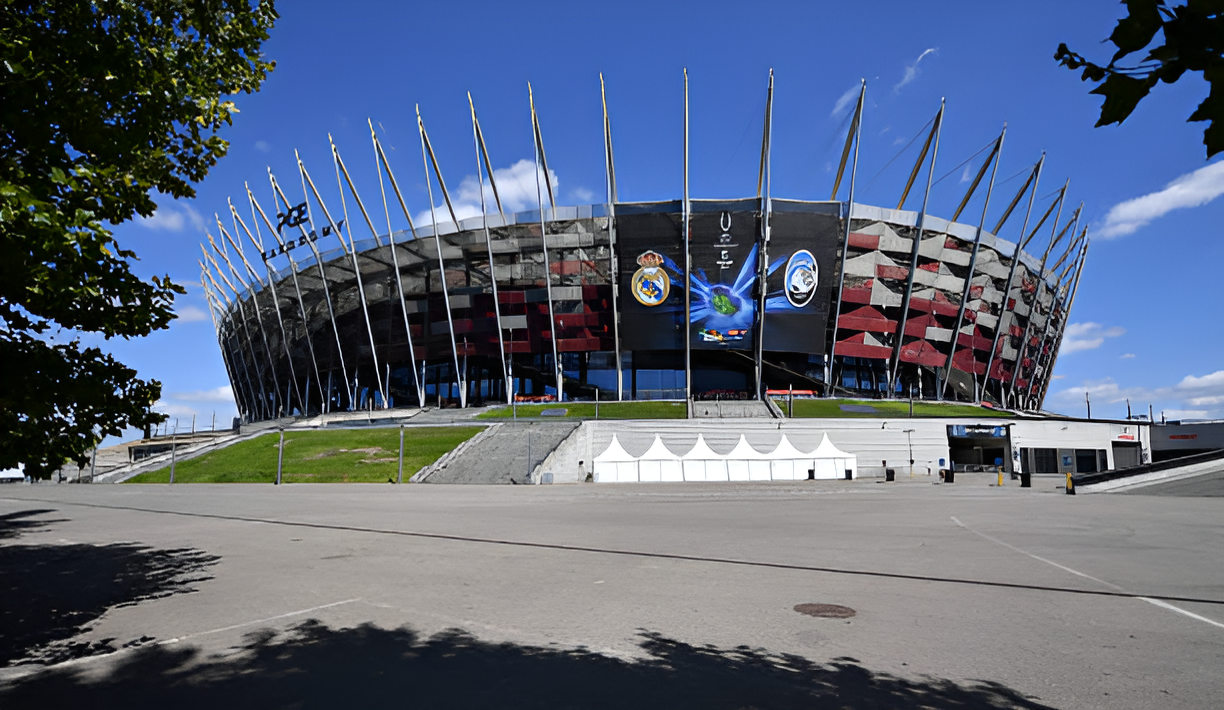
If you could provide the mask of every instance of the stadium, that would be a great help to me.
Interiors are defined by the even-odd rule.
[[[212,308],[218,340],[242,419],[255,421],[289,415],[402,407],[463,406],[511,401],[765,399],[769,391],[785,390],[809,396],[896,397],[976,403],[1016,411],[1041,410],[1087,251],[1086,230],[1078,235],[1078,210],[1066,219],[1063,188],[1056,201],[1033,210],[1044,158],[1031,167],[1020,191],[992,198],[1007,209],[995,225],[985,223],[1004,135],[994,141],[960,207],[949,218],[927,213],[922,181],[929,196],[942,117],[939,109],[897,208],[870,206],[853,200],[861,95],[832,193],[848,185],[847,198],[810,202],[773,196],[769,184],[770,110],[767,103],[758,194],[735,200],[710,200],[688,195],[686,127],[686,177],[681,199],[646,203],[618,202],[610,126],[605,109],[607,196],[602,205],[556,206],[533,105],[539,210],[505,212],[473,107],[474,150],[482,182],[482,215],[458,218],[424,127],[418,120],[431,206],[437,190],[443,201],[428,224],[415,224],[379,138],[370,128],[381,194],[361,196],[336,146],[332,147],[338,185],[325,197],[300,159],[302,192],[291,199],[269,171],[272,200],[262,202],[248,186],[246,200],[233,201],[204,250],[202,282]],[[979,188],[986,196],[980,219],[959,219]]]

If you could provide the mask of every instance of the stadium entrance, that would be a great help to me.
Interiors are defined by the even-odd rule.
[[[972,424],[974,425],[947,425],[949,451],[953,470],[957,472],[977,472],[994,471],[1001,467],[1004,473],[1012,472],[1010,433],[1010,425],[1001,426]]]

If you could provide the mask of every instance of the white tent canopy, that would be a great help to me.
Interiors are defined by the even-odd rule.
[[[857,477],[857,456],[839,449],[829,440],[828,435],[824,434],[821,443],[811,456],[816,479],[839,479],[845,477],[845,472],[849,470],[851,479]]]
[[[681,459],[684,481],[727,480],[726,455],[718,454],[709,446],[700,432],[694,445]]]
[[[634,481],[638,480],[637,471],[637,458],[627,452],[620,443],[614,433],[608,447],[593,459],[594,482],[605,482]]]
[[[787,436],[783,434],[778,444],[770,455],[771,479],[776,480],[793,480],[806,478],[806,466],[811,459],[811,456],[802,452],[794,446]]]
[[[748,443],[745,437],[742,433],[735,447],[727,455],[727,465],[728,479],[733,481],[744,480],[770,480],[770,455],[759,452]]]
[[[679,481],[683,480],[680,457],[671,451],[662,441],[657,433],[653,442],[649,449],[638,458],[638,480],[645,482],[672,481]]]
[[[784,433],[772,451],[765,453],[754,448],[742,433],[733,449],[725,455],[715,452],[708,444],[702,434],[698,433],[697,440],[688,452],[680,457],[667,447],[657,433],[648,450],[639,457],[626,452],[614,433],[607,448],[594,459],[594,478],[596,482],[607,482],[794,480],[807,479],[809,469],[816,479],[839,479],[857,476],[857,455],[838,449],[824,433],[821,443],[813,453],[803,453]]]

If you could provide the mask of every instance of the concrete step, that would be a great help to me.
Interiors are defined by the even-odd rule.
[[[774,416],[766,402],[751,400],[741,401],[695,401],[691,403],[692,415],[694,419],[728,419],[757,418],[770,419]]]
[[[517,422],[511,421],[495,426],[473,439],[470,444],[431,471],[425,471],[421,477],[414,477],[414,482],[431,483],[503,484],[523,484],[533,482],[532,474],[536,473],[547,456],[580,425],[578,421],[548,422]]]

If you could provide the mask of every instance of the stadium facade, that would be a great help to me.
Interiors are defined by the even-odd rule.
[[[446,210],[431,208],[433,224],[415,225],[375,132],[370,130],[382,194],[363,200],[334,144],[337,188],[326,198],[299,159],[303,199],[291,200],[270,172],[271,210],[248,189],[249,211],[233,205],[204,250],[202,278],[240,414],[250,422],[294,413],[503,402],[509,398],[630,400],[764,397],[767,390],[981,402],[1023,411],[1041,408],[1087,252],[1086,232],[1077,236],[1078,210],[1061,226],[1065,185],[1054,202],[1034,208],[1043,158],[1014,197],[992,230],[985,222],[1003,140],[1000,134],[951,220],[928,214],[921,186],[912,193],[918,209],[903,208],[921,171],[929,196],[943,114],[940,108],[896,210],[853,201],[861,96],[847,139],[834,197],[851,156],[848,200],[809,201],[774,198],[769,186],[769,101],[767,105],[758,195],[738,200],[692,199],[685,184],[681,200],[628,204],[617,200],[610,128],[605,116],[608,197],[602,205],[555,206],[539,126],[532,108],[540,210],[505,213],[473,107],[474,154],[483,184],[481,216],[457,218],[422,121],[418,118],[431,206],[435,179]],[[978,188],[986,194],[981,220],[957,221]],[[1009,224],[1016,242],[997,236]]]

